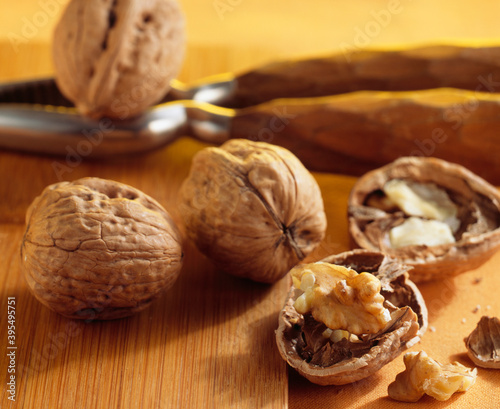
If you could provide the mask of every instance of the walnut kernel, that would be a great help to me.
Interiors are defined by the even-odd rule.
[[[377,333],[392,319],[389,310],[383,306],[384,298],[380,293],[381,287],[380,280],[370,273],[358,273],[352,269],[321,262],[295,266],[290,272],[296,289],[304,291],[294,302],[294,307],[298,313],[303,314],[309,313],[318,321],[323,323],[329,328],[333,330],[341,329],[357,335],[368,333]]]
[[[388,393],[390,397],[396,400],[407,402],[417,402],[425,393],[439,401],[446,401],[456,392],[463,392],[468,390],[476,381],[477,371],[476,367],[472,370],[457,362],[448,365],[444,365],[430,358],[423,350],[419,352],[409,352],[404,355],[405,371],[398,374],[395,381],[388,386]]]

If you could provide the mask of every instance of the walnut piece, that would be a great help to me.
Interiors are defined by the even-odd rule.
[[[430,358],[424,351],[418,352],[409,352],[404,355],[405,370],[396,376],[396,380],[388,386],[388,395],[395,400],[407,402],[417,402],[425,393],[439,401],[446,401],[456,392],[462,392],[466,391],[475,383],[477,375],[477,368],[472,370],[457,362],[452,364],[444,365]]]
[[[397,249],[408,246],[415,245],[435,246],[443,244],[454,243],[456,242],[452,232],[447,224],[436,220],[429,220],[411,216],[412,217],[407,218],[401,223],[390,229],[389,234],[390,245],[392,249]]]
[[[383,306],[384,298],[380,293],[381,287],[380,280],[370,273],[358,273],[352,269],[323,262],[295,266],[291,271],[294,286],[304,292],[294,301],[294,307],[298,313],[303,314],[310,313],[316,321],[324,323],[327,327],[334,330],[341,329],[357,335],[368,333],[377,333],[391,320],[390,311]]]
[[[364,250],[355,250],[328,257],[321,262],[327,263],[341,267],[340,272],[349,269],[366,272],[355,277],[372,274],[381,285],[380,294],[383,298],[383,307],[390,312],[390,320],[376,333],[367,333],[353,334],[341,328],[329,328],[310,313],[300,314],[295,307],[295,301],[304,293],[294,287],[305,283],[306,288],[315,280],[306,271],[299,283],[296,277],[284,307],[279,315],[279,324],[276,334],[277,345],[282,358],[302,375],[312,382],[322,385],[341,385],[353,382],[370,376],[396,357],[402,352],[416,343],[425,332],[427,327],[427,312],[425,303],[417,287],[408,278],[407,267],[381,253]],[[335,303],[334,307],[338,313],[341,307]],[[356,316],[352,319],[359,320]]]
[[[457,205],[453,203],[445,191],[432,183],[426,183],[410,182],[398,179],[392,179],[383,185],[383,190],[387,197],[407,215],[421,217],[446,223],[454,231],[459,230],[460,222],[457,218]]]
[[[72,0],[67,6],[55,30],[52,44],[55,75],[58,86],[63,94],[74,103],[79,111],[86,115],[94,117],[106,117],[123,119],[137,115],[162,98],[170,88],[170,82],[177,74],[182,64],[184,52],[184,18],[176,0]]]
[[[95,178],[85,178],[70,182],[63,182],[48,186],[33,202],[27,212],[26,221],[27,225],[21,248],[21,265],[29,287],[38,300],[53,310],[67,317],[81,319],[111,319],[125,317],[144,309],[165,290],[172,286],[179,274],[182,262],[181,238],[173,221],[164,208],[152,198],[132,187],[113,181]]]
[[[358,247],[374,251],[381,251],[414,268],[409,273],[413,281],[418,282],[455,275],[478,267],[492,256],[500,247],[500,192],[487,182],[463,167],[436,158],[404,157],[362,176],[353,187],[349,198],[348,211],[350,236]]]
[[[483,316],[478,323],[478,325],[464,341],[466,345],[468,355],[474,363],[479,367],[500,369],[500,320],[496,317],[491,317]]]
[[[194,156],[189,176],[182,185],[180,209],[189,235],[200,251],[210,258],[218,268],[228,273],[257,281],[270,283],[277,281],[314,249],[324,237],[326,221],[321,193],[317,182],[296,157],[286,149],[266,143],[235,139],[224,143],[221,147],[205,148]]]

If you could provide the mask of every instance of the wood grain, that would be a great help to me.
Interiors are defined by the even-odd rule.
[[[149,155],[103,162],[44,157],[0,151],[0,252],[2,259],[0,266],[0,292],[4,313],[0,314],[0,339],[6,340],[7,297],[16,297],[17,305],[16,331],[17,343],[17,401],[9,407],[28,408],[65,408],[75,406],[82,408],[204,408],[246,407],[251,408],[287,408],[287,369],[275,346],[274,331],[277,326],[277,314],[283,303],[290,284],[285,279],[271,286],[238,279],[215,270],[211,263],[185,242],[185,263],[179,279],[171,290],[144,312],[128,319],[105,322],[78,322],[61,317],[39,304],[29,292],[20,271],[19,249],[24,229],[24,217],[27,207],[46,185],[62,180],[72,180],[85,176],[95,176],[117,180],[134,186],[153,196],[169,210],[181,225],[176,209],[177,192],[188,171],[192,155],[205,145],[183,138],[171,146]],[[29,54],[31,75],[39,74],[33,67],[47,67],[47,49],[32,47]],[[9,78],[22,71],[0,72],[0,77]],[[3,371],[7,366],[7,357],[3,352],[0,365]],[[8,402],[3,391],[0,408]],[[193,75],[201,76],[207,74],[201,70]],[[21,58],[23,68],[27,62]]]
[[[276,324],[276,312],[281,306],[281,294],[287,291],[287,284],[285,280],[273,286],[258,285],[217,272],[188,245],[185,254],[186,263],[182,276],[171,290],[148,310],[129,319],[104,322],[81,322],[63,318],[43,307],[32,297],[19,273],[19,246],[24,226],[3,224],[0,249],[5,256],[1,272],[2,300],[15,296],[17,301],[17,408],[69,407],[77,403],[82,408],[128,407],[135,408],[173,407],[177,408],[262,407],[284,407],[287,397],[287,379],[285,367],[274,346],[274,331]],[[0,321],[4,340],[6,324],[5,313]]]

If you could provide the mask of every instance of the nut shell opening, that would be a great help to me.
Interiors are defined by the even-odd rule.
[[[359,340],[343,339],[339,342],[334,342],[322,336],[327,326],[316,321],[308,314],[298,314],[293,305],[298,293],[292,288],[284,307],[279,316],[279,324],[276,334],[277,345],[282,358],[293,368],[313,383],[324,385],[341,385],[354,382],[370,376],[411,346],[418,342],[427,329],[427,311],[424,300],[415,284],[408,279],[408,267],[378,252],[363,250],[356,250],[324,258],[323,262],[334,264],[373,274],[380,279],[382,286],[381,294],[385,297],[385,304],[394,315],[390,325],[377,334],[362,336]]]

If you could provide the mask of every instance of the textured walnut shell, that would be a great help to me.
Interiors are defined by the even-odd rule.
[[[234,275],[268,283],[277,281],[317,246],[324,236],[326,228],[326,220],[321,193],[317,182],[296,157],[286,149],[265,143],[245,140],[232,140],[225,143],[219,148],[205,148],[194,156],[189,176],[182,185],[180,207],[188,234],[200,251],[210,258],[221,270]]]
[[[108,117],[122,119],[140,114],[148,107],[161,99],[169,89],[171,80],[177,75],[183,59],[184,49],[184,19],[176,0],[71,0],[56,27],[53,40],[53,58],[56,81],[62,93],[75,104],[82,113],[95,117]]]
[[[500,320],[495,317],[491,317],[483,316],[478,323],[478,325],[464,341],[467,348],[467,354],[476,365],[486,368],[493,368],[500,369]]]
[[[393,326],[379,334],[369,342],[360,346],[354,346],[355,350],[333,351],[327,344],[323,345],[317,354],[322,362],[314,362],[315,356],[311,358],[304,357],[304,340],[310,340],[311,346],[320,339],[324,326],[318,323],[311,324],[311,318],[298,314],[293,306],[296,296],[293,288],[279,317],[279,325],[275,335],[281,357],[292,367],[311,382],[322,385],[341,385],[351,383],[368,377],[420,340],[427,328],[427,309],[423,298],[415,284],[408,279],[408,267],[380,253],[363,250],[354,250],[325,258],[321,261],[352,268],[358,272],[369,272],[381,279],[382,289],[381,293],[387,301],[406,312]]]
[[[348,205],[349,231],[354,243],[362,248],[374,251],[381,251],[414,268],[409,273],[412,280],[418,282],[455,275],[478,267],[491,257],[500,247],[500,194],[498,190],[483,179],[461,166],[434,158],[412,157],[403,157],[383,167],[367,173],[358,180],[351,192]],[[432,246],[414,245],[393,249],[387,236],[392,227],[402,221],[405,216],[402,212],[392,213],[366,205],[369,197],[382,189],[386,182],[393,179],[404,179],[421,183],[433,183],[447,192],[451,199],[458,207],[458,217],[460,221],[460,229],[455,233],[456,243]]]
[[[113,319],[128,316],[145,308],[163,291],[172,286],[180,271],[182,260],[181,239],[173,221],[163,207],[153,199],[136,189],[117,182],[95,178],[86,178],[70,182],[63,182],[48,186],[33,202],[27,211],[26,222],[27,226],[21,248],[21,266],[30,289],[38,300],[53,310],[67,317],[82,319]]]

